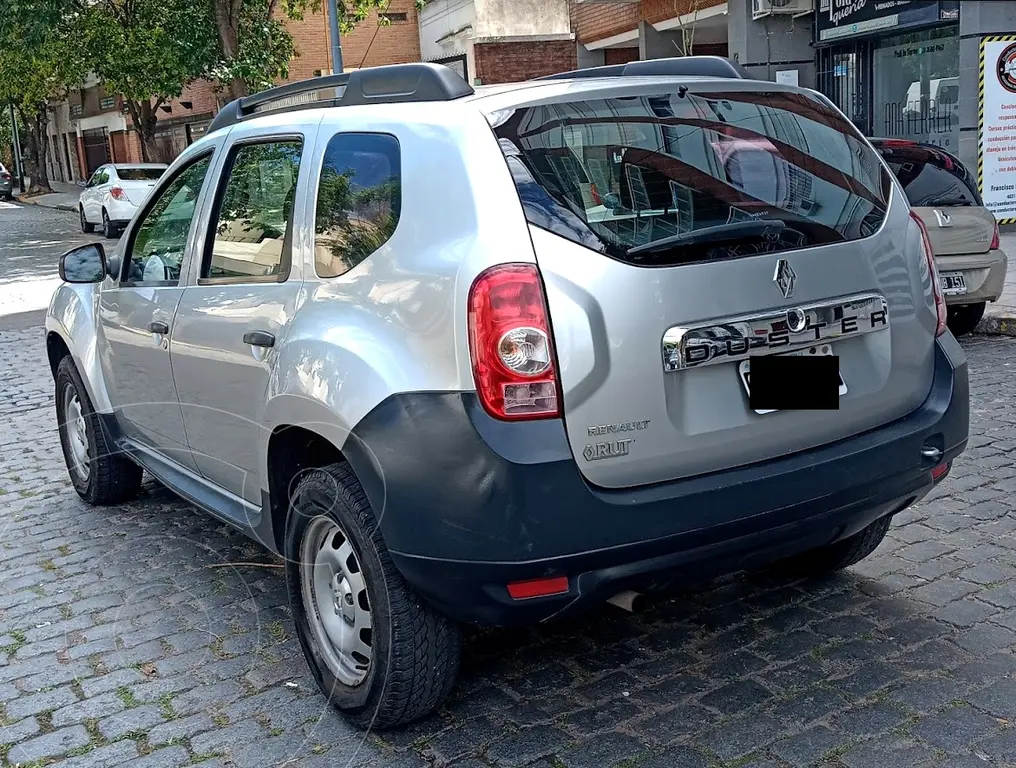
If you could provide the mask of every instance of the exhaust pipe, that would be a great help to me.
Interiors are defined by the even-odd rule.
[[[637,613],[641,612],[644,603],[644,599],[643,595],[637,592],[629,590],[625,590],[608,599],[607,602],[626,611],[633,613]]]

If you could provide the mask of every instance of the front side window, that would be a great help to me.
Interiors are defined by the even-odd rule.
[[[178,173],[148,208],[135,230],[132,243],[128,246],[123,278],[130,283],[163,283],[175,284],[179,281],[181,265],[185,254],[187,241],[199,194],[210,166],[211,155],[198,159]]]
[[[338,276],[353,268],[384,245],[393,235],[399,220],[401,197],[401,173],[399,144],[393,136],[382,134],[366,134],[346,133],[333,136],[326,149],[318,190],[315,231],[315,267],[317,275],[325,278]]]
[[[656,266],[706,261],[821,245],[872,235],[884,219],[889,186],[878,158],[841,114],[807,95],[780,92],[666,93],[524,106],[497,116],[495,130],[515,180],[529,222],[628,263]]]
[[[260,279],[281,280],[288,276],[293,205],[300,165],[302,143],[298,139],[242,145],[235,149],[227,171],[227,180],[220,192],[209,251],[202,266],[201,278],[240,280]]]

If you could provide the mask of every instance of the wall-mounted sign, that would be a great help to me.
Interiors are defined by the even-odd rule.
[[[1000,223],[1016,223],[1016,131],[1016,36],[991,36],[982,39],[980,45],[980,63],[978,180],[985,207],[992,211]]]
[[[816,12],[816,42],[828,44],[838,40],[876,34],[885,31],[906,29],[958,18],[958,3],[954,0],[824,0]]]

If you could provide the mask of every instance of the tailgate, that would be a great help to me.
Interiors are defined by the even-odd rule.
[[[988,254],[995,226],[995,216],[985,208],[978,206],[941,206],[939,207],[913,207],[914,211],[923,221],[927,230],[934,256],[981,254]]]
[[[928,394],[932,376],[935,312],[928,273],[907,204],[870,148],[836,111],[801,93],[673,94],[673,90],[652,96],[546,105],[518,111],[497,129],[529,219],[536,256],[545,284],[558,361],[568,439],[581,472],[595,485],[618,488],[671,480],[762,461],[838,440],[898,419],[918,407]],[[757,412],[750,408],[740,365],[752,355],[790,352],[837,355],[845,389],[837,410]],[[777,222],[771,229],[755,226],[759,220]]]

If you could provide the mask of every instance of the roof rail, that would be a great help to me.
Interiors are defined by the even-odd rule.
[[[448,101],[471,95],[474,91],[459,75],[447,66],[424,62],[373,67],[344,74],[321,76],[298,82],[290,83],[232,101],[223,107],[209,126],[208,133],[233,125],[245,119],[262,114],[329,106],[347,106],[369,104],[440,101]]]
[[[582,69],[540,77],[536,80],[548,80],[602,77],[660,76],[698,76],[743,79],[754,79],[743,66],[726,58],[717,56],[687,56],[634,61],[621,65],[612,65]]]

